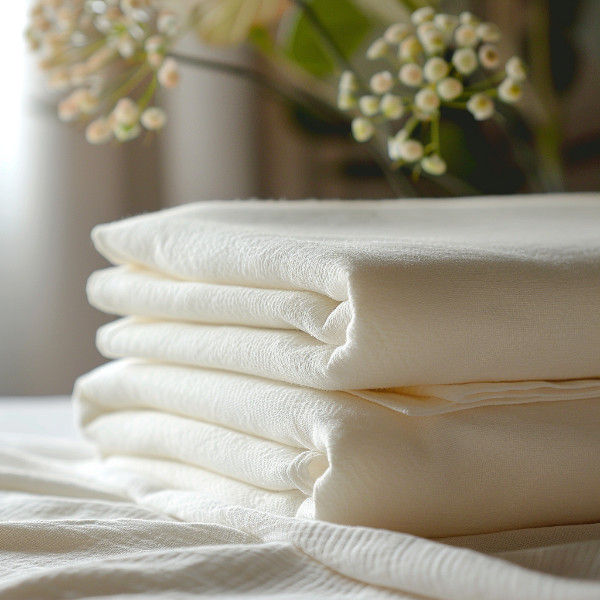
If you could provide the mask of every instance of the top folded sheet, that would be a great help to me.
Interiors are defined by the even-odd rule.
[[[101,285],[92,286],[90,297],[95,304],[115,313],[209,323],[212,330],[221,325],[271,330],[269,340],[280,331],[286,343],[261,346],[261,361],[271,364],[273,378],[325,389],[361,389],[445,383],[587,378],[600,376],[600,194],[569,195],[439,200],[281,202],[261,201],[207,202],[193,204],[96,227],[92,236],[97,249],[110,261],[135,268],[127,277],[128,300],[115,288],[110,299],[102,298]]]

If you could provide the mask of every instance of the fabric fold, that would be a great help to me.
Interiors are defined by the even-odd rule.
[[[199,485],[210,495],[212,487],[204,483],[209,477],[220,500],[233,486],[237,503],[254,506],[260,500],[281,514],[404,531],[430,537],[455,536],[526,527],[599,521],[598,490],[600,486],[600,466],[589,459],[600,451],[600,402],[595,398],[488,406],[413,417],[349,393],[314,390],[239,374],[139,361],[124,361],[106,365],[79,379],[75,392],[83,431],[108,459],[153,472],[171,486],[188,488]]]
[[[115,314],[185,322],[206,328],[205,342],[217,348],[203,365],[230,369],[239,339],[255,343],[233,327],[260,331],[260,356],[240,371],[324,389],[356,389],[490,381],[559,380],[597,377],[600,371],[600,194],[440,201],[312,202],[203,202],[96,227],[92,236],[99,251],[119,268],[93,275],[88,288],[91,303]],[[100,339],[108,354],[120,355],[103,335]]]

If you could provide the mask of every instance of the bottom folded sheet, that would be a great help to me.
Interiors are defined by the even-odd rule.
[[[457,410],[448,398],[439,401],[438,414],[416,415],[398,405],[396,410],[350,393],[320,391],[227,372],[136,361],[120,361],[100,368],[79,379],[75,391],[82,429],[112,465],[152,476],[171,488],[203,491],[218,500],[284,515],[309,517],[333,522],[398,530],[428,537],[452,536],[530,527],[600,521],[600,408],[600,399],[568,395],[575,384],[565,383],[564,400],[557,400],[557,384],[548,384],[548,402],[539,402],[543,395],[523,394],[519,402]]]

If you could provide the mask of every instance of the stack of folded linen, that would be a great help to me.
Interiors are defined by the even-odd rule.
[[[97,227],[92,236],[97,249],[116,266],[93,274],[87,288],[92,305],[125,318],[100,328],[96,343],[105,357],[121,359],[80,378],[75,389],[82,429],[114,467],[153,475],[163,486],[193,490],[222,502],[295,516],[399,530],[433,538],[529,527],[600,521],[600,246],[600,195],[580,195],[440,201],[282,202],[251,201],[198,203]]]

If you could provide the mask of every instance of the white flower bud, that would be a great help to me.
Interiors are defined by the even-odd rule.
[[[119,125],[131,126],[138,122],[139,116],[139,109],[136,103],[129,98],[122,98],[117,103],[114,109],[113,114],[116,121]]]
[[[362,117],[358,117],[353,120],[351,125],[352,133],[353,137],[359,142],[365,142],[369,140],[373,135],[375,130],[373,124],[367,119]]]
[[[361,97],[358,101],[359,108],[363,115],[368,116],[374,116],[379,110],[380,106],[380,102],[378,97],[373,95],[367,95]]]
[[[430,113],[434,112],[439,108],[440,104],[440,98],[432,89],[428,88],[424,88],[417,93],[415,97],[415,106],[420,110],[426,113]]]
[[[157,76],[159,82],[163,87],[170,88],[176,87],[179,82],[180,77],[177,64],[174,59],[167,57],[158,71]]]
[[[505,69],[508,77],[513,80],[518,82],[526,80],[527,75],[525,66],[522,60],[518,57],[511,57],[506,64]]]
[[[124,58],[130,58],[134,53],[136,49],[136,44],[133,38],[130,35],[126,34],[119,37],[117,45],[117,49],[120,55]]]
[[[461,81],[457,79],[452,77],[448,77],[439,82],[437,86],[437,91],[439,95],[442,99],[447,101],[451,101],[459,97],[463,92],[463,85]]]
[[[341,75],[339,85],[339,89],[345,91],[356,91],[358,88],[358,83],[357,79],[355,75],[352,71],[346,70]]]
[[[66,122],[75,120],[80,114],[80,110],[78,104],[70,96],[60,102],[58,105],[58,116],[60,120]]]
[[[400,154],[401,158],[407,162],[415,162],[419,160],[423,157],[424,151],[423,145],[419,141],[412,139],[407,139],[400,144]]]
[[[59,90],[63,90],[67,88],[71,85],[71,80],[70,75],[68,69],[60,67],[61,68],[54,69],[51,73],[48,80],[48,84],[51,89]]]
[[[490,118],[493,116],[495,108],[493,100],[487,95],[482,93],[479,93],[472,96],[467,103],[468,110],[472,113],[476,120],[485,120]]]
[[[380,106],[382,114],[388,119],[393,120],[398,119],[404,115],[404,106],[400,97],[392,94],[385,94],[381,100]]]
[[[337,105],[339,109],[344,110],[349,110],[355,107],[357,103],[355,97],[352,92],[342,89],[341,88],[338,94]]]
[[[408,24],[404,23],[397,23],[392,25],[385,31],[384,35],[384,39],[390,44],[398,44],[411,32],[411,28]]]
[[[478,43],[479,39],[476,28],[472,25],[468,24],[465,24],[458,27],[455,32],[454,37],[457,45],[461,47],[473,47]]]
[[[121,124],[117,124],[113,129],[113,133],[119,142],[124,142],[132,140],[139,136],[141,132],[141,127],[139,123],[129,126]]]
[[[434,19],[434,23],[439,30],[447,34],[453,33],[453,32],[458,25],[459,21],[457,17],[453,15],[445,14],[437,14]]]
[[[480,62],[483,67],[487,69],[493,69],[497,67],[500,63],[500,56],[497,47],[491,44],[483,44],[480,48],[478,52]]]
[[[477,33],[479,37],[483,42],[490,43],[498,43],[501,39],[502,36],[500,28],[496,24],[488,22],[484,22],[477,26]]]
[[[159,35],[154,35],[147,38],[144,44],[144,48],[147,53],[152,53],[163,52],[165,48],[165,40],[163,36]]]
[[[145,110],[142,114],[140,120],[142,124],[146,129],[151,130],[159,130],[165,125],[166,121],[166,116],[165,111],[158,107],[150,107]]]
[[[502,82],[498,88],[498,94],[500,99],[505,102],[510,103],[514,103],[520,100],[522,93],[522,87],[520,82],[507,78]]]
[[[426,79],[431,82],[436,82],[444,78],[448,74],[449,70],[449,66],[446,61],[439,57],[433,57],[428,60],[425,65],[423,71]]]
[[[370,80],[370,86],[373,91],[378,94],[382,94],[387,92],[393,87],[394,83],[393,77],[389,71],[383,71],[373,75]]]
[[[441,158],[439,154],[433,154],[423,158],[421,161],[421,165],[424,171],[432,175],[438,176],[444,174],[447,169],[447,165],[445,161]]]
[[[394,138],[388,138],[388,144],[387,142],[388,151],[388,155],[392,161],[396,161],[402,159],[401,152],[401,143],[397,139],[393,137]]]
[[[443,34],[434,27],[433,29],[429,29],[423,32],[420,38],[422,45],[428,54],[434,54],[443,52],[446,46],[446,42]]]
[[[399,47],[398,54],[399,58],[403,61],[411,61],[415,59],[421,53],[423,49],[419,41],[415,35],[410,35],[401,42]]]
[[[478,68],[478,61],[477,56],[472,48],[460,48],[454,52],[452,62],[458,72],[464,75],[470,75]]]
[[[177,16],[173,12],[166,10],[161,10],[158,16],[157,21],[157,30],[161,33],[171,36],[176,35],[178,26],[178,21]]]
[[[423,81],[423,74],[422,70],[420,66],[414,63],[409,63],[402,66],[399,72],[399,80],[405,85],[411,87],[417,87],[421,85]]]
[[[435,15],[435,10],[431,7],[427,6],[418,9],[413,12],[411,16],[411,20],[415,25],[419,25],[427,21],[431,21]]]
[[[389,51],[389,47],[386,41],[382,38],[378,38],[371,44],[367,50],[366,55],[368,59],[373,60],[382,58],[386,56]]]
[[[468,11],[464,11],[466,12],[462,12],[459,16],[459,20],[461,24],[467,24],[474,25],[478,24],[479,21],[476,16],[472,13]]]
[[[88,89],[84,88],[81,88],[74,91],[69,98],[76,103],[80,111],[86,114],[93,112],[97,107],[99,103],[98,97]]]
[[[93,121],[87,126],[85,134],[87,141],[92,144],[102,144],[107,142],[112,138],[113,132],[108,119],[104,118],[100,118]]]

